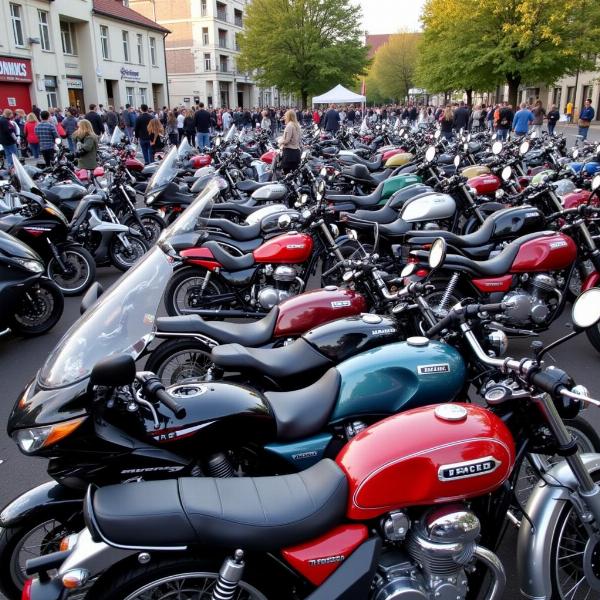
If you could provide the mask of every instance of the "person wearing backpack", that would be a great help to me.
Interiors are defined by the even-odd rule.
[[[512,127],[514,116],[511,106],[504,102],[501,107],[499,111],[498,117],[497,132],[498,139],[504,141],[508,138],[508,133]]]

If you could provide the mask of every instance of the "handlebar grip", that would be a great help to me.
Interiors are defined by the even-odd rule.
[[[455,317],[455,312],[451,311],[435,325],[428,330],[424,335],[429,338],[435,335],[450,325],[454,321]]]
[[[493,313],[503,312],[507,307],[507,303],[489,303],[491,304],[471,305],[467,306],[467,313],[474,314],[482,312]]]
[[[155,396],[159,402],[172,411],[177,419],[182,419],[186,417],[187,413],[186,409],[175,401],[165,390],[164,388],[155,390]]]

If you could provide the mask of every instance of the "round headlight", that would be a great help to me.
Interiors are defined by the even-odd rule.
[[[154,195],[150,195],[146,197],[145,202],[147,205],[151,205],[154,201],[155,200],[155,196]]]

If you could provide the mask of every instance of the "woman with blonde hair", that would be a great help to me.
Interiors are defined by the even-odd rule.
[[[285,128],[282,136],[279,140],[279,145],[282,150],[282,154],[281,167],[285,175],[286,174],[298,168],[301,160],[300,144],[301,136],[301,132],[295,111],[290,109],[285,114],[284,118]]]
[[[147,128],[148,132],[150,135],[150,152],[151,160],[153,163],[155,153],[160,151],[164,149],[164,143],[163,139],[164,133],[164,129],[162,124],[159,119],[155,117],[148,123]]]
[[[78,122],[78,126],[72,136],[73,139],[76,143],[76,149],[75,156],[78,160],[78,167],[84,169],[91,171],[97,167],[97,158],[98,138],[93,129],[91,122],[86,119],[82,119]]]
[[[39,159],[40,154],[39,145],[39,139],[35,133],[35,128],[39,121],[35,114],[32,112],[27,115],[24,130],[24,137],[29,149],[31,152],[34,159]]]
[[[449,104],[444,111],[440,119],[441,135],[448,140],[452,140],[453,136],[454,112]]]

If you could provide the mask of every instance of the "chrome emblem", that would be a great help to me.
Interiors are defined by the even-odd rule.
[[[452,481],[486,475],[495,471],[502,463],[493,457],[489,456],[475,460],[440,466],[438,470],[438,479],[441,481]]]

